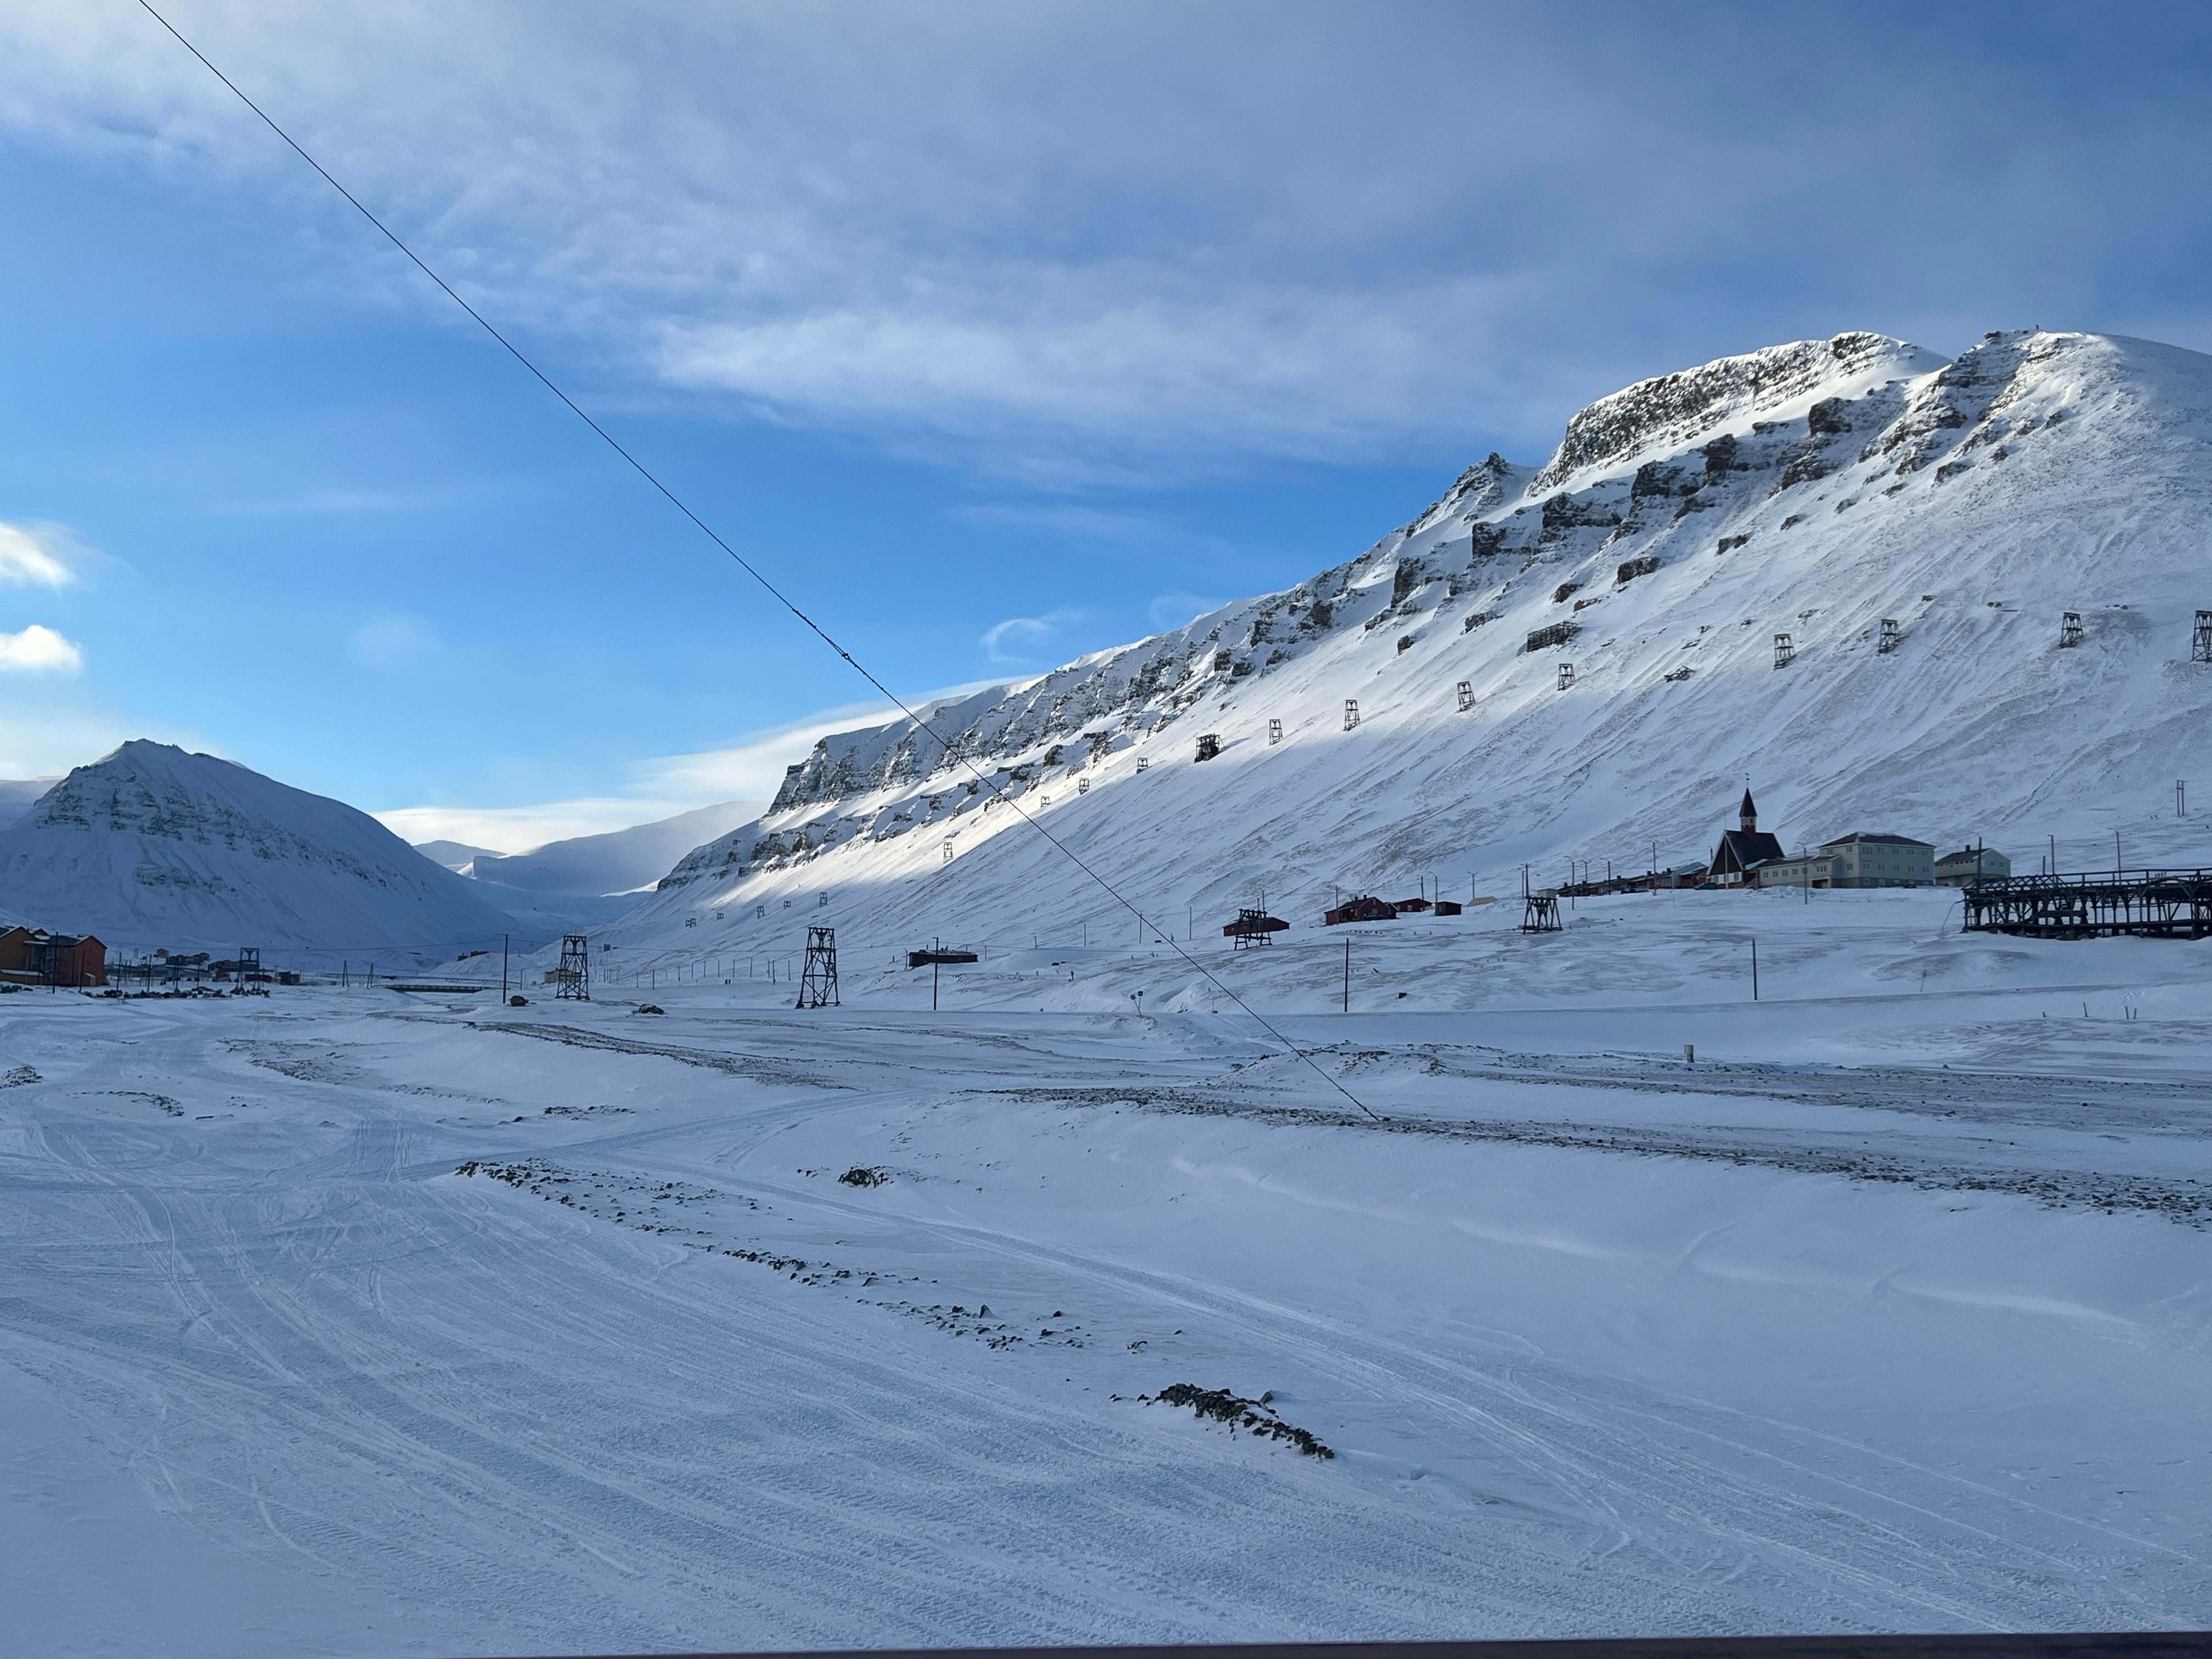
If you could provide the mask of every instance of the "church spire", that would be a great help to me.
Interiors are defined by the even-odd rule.
[[[1747,787],[1743,795],[1740,809],[1741,829],[1747,834],[1754,833],[1757,829],[1757,809],[1750,791]]]

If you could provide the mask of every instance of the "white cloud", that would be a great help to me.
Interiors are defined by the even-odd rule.
[[[1088,619],[1091,613],[1081,607],[1058,608],[1036,617],[1018,617],[1006,619],[988,629],[979,640],[991,662],[1015,667],[1034,662],[1052,651],[1054,644],[1068,625]]]
[[[950,518],[984,528],[1015,531],[1073,541],[1085,541],[1133,547],[1228,550],[1231,544],[1218,536],[1195,531],[1147,514],[1106,509],[1071,502],[1030,503],[986,502],[963,505],[950,509]]]
[[[1158,595],[1150,601],[1147,608],[1149,618],[1154,629],[1163,631],[1179,628],[1223,605],[1225,601],[1177,591]]]
[[[100,712],[42,705],[28,716],[20,717],[0,707],[0,778],[13,780],[57,777],[76,767],[89,763],[132,737],[155,735],[166,741],[182,734],[131,728]],[[59,699],[40,699],[41,705],[52,703]]]
[[[82,647],[54,630],[38,623],[13,633],[0,632],[0,672],[77,674],[82,667]]]
[[[1640,376],[1768,341],[1868,325],[1913,334],[2078,313],[2131,252],[2170,258],[2212,176],[2203,100],[2188,95],[2185,13],[2100,36],[2054,12],[2040,26],[2081,68],[2059,77],[1987,46],[1969,15],[1872,31],[1808,8],[1620,16],[1593,34],[1543,8],[1271,8],[1085,6],[601,7],[566,3],[346,8],[313,0],[206,0],[180,21],[203,48],[496,320],[555,334],[611,369],[610,394],[635,395],[639,372],[766,418],[864,432],[895,450],[941,446],[989,468],[1047,483],[1185,471],[1261,455],[1403,457],[1407,444],[1505,440],[1534,459],[1575,404]],[[22,0],[0,9],[0,128],[21,140],[195,186],[274,193],[321,268],[392,306],[447,310],[392,254],[368,252],[348,210],[136,8]],[[1465,70],[1496,66],[1471,100]],[[1990,315],[1960,319],[1962,289]]]
[[[526,853],[550,842],[608,832],[672,816],[685,808],[670,803],[618,798],[584,798],[505,808],[423,806],[378,811],[371,815],[410,844],[446,838],[506,854]]]
[[[422,667],[444,655],[445,647],[430,626],[421,618],[406,613],[392,613],[369,620],[357,628],[349,640],[348,650],[354,661],[366,667],[386,672],[403,672]]]
[[[528,851],[548,842],[627,828],[725,800],[772,799],[788,765],[803,759],[823,736],[879,723],[896,713],[884,704],[856,703],[823,710],[797,722],[750,735],[726,747],[634,763],[629,793],[619,796],[582,798],[510,807],[416,806],[379,811],[372,815],[410,843],[447,838],[509,854]]]
[[[820,738],[841,732],[866,727],[895,717],[897,711],[883,703],[854,703],[824,710],[794,723],[748,736],[730,746],[640,762],[631,769],[640,791],[684,803],[675,810],[731,799],[773,799],[789,765],[803,760]]]
[[[0,585],[60,588],[76,580],[76,568],[85,551],[64,530],[52,525],[27,526],[0,521]]]

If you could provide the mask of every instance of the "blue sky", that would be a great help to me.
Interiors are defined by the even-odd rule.
[[[2202,8],[1488,8],[1474,5],[319,5],[173,0],[171,19],[902,696],[1037,670],[1349,557],[1490,449],[1538,461],[1575,407],[1634,379],[1773,342],[1865,326],[1955,351],[1987,328],[2033,324],[2137,333],[2210,349],[2212,33]],[[0,17],[0,190],[15,236],[1,270],[0,776],[54,773],[137,734],[184,741],[434,832],[510,848],[766,790],[816,732],[866,714],[868,691],[397,259],[133,4],[30,0]]]

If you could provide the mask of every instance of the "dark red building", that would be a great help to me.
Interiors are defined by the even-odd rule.
[[[1324,926],[1333,926],[1352,922],[1382,920],[1396,920],[1398,914],[1398,908],[1388,902],[1370,896],[1352,899],[1324,913]]]

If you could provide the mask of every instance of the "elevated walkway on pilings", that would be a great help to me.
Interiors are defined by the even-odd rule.
[[[2025,876],[1979,880],[1963,888],[1964,930],[2050,938],[2074,939],[2126,934],[2195,939],[2212,936],[2212,871],[2146,869],[2134,872]]]

